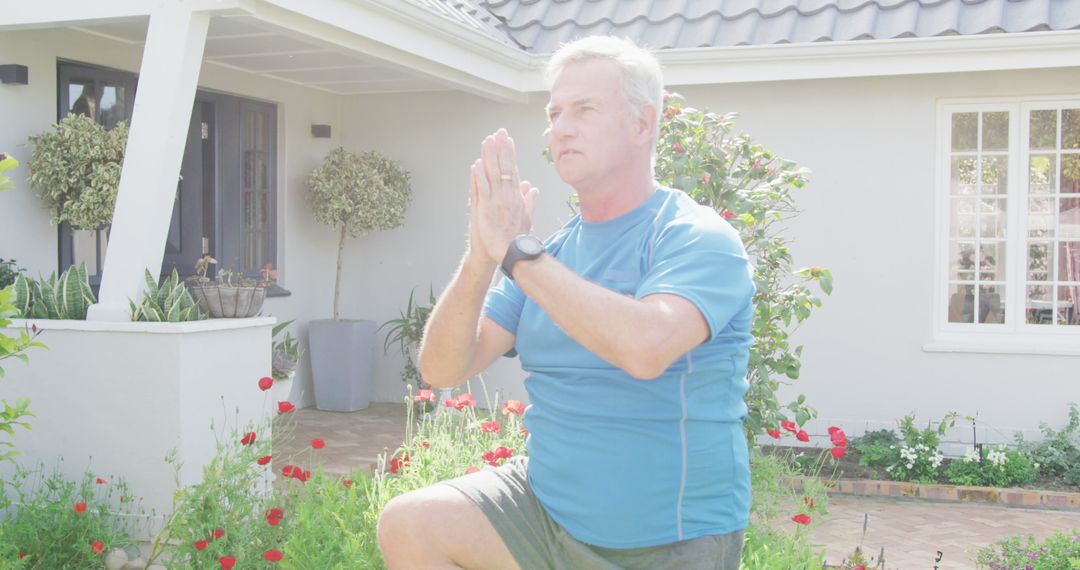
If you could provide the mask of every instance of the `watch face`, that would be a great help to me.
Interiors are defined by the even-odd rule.
[[[533,236],[527,235],[523,235],[515,238],[515,245],[521,252],[528,256],[537,256],[544,252],[544,247],[542,242]]]

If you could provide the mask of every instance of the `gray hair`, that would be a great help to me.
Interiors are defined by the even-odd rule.
[[[565,67],[571,64],[597,59],[606,59],[615,63],[622,72],[622,90],[629,107],[635,118],[641,118],[642,113],[641,106],[647,104],[652,106],[655,114],[654,129],[652,135],[652,146],[654,150],[658,139],[660,116],[662,109],[663,78],[659,62],[652,52],[637,45],[629,39],[604,36],[590,36],[562,45],[551,57],[545,68],[545,78],[550,89]]]

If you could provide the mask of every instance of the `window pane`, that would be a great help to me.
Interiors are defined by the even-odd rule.
[[[950,237],[975,238],[975,225],[976,221],[975,204],[975,199],[971,198],[952,198],[950,211],[951,215],[950,232]]]
[[[125,90],[122,86],[106,85],[103,89],[100,105],[101,109],[99,121],[106,129],[112,129],[119,122],[125,120]]]
[[[949,280],[968,281],[973,281],[975,278],[975,246],[974,242],[966,241],[952,241],[950,244],[950,250],[951,268],[949,276]]]
[[[96,86],[93,80],[83,79],[72,79],[69,85],[69,113],[81,114],[96,119],[97,115],[98,99]]]
[[[266,194],[259,192],[252,193],[254,199],[255,207],[256,224],[255,229],[263,229],[268,226],[267,203],[268,202]]]
[[[1061,181],[1060,192],[1080,194],[1080,154],[1063,154],[1061,158]]]
[[[1031,112],[1030,120],[1029,145],[1030,149],[1057,149],[1057,110],[1039,110]]]
[[[1026,322],[1029,324],[1042,324],[1049,325],[1053,324],[1053,304],[1050,295],[1050,291],[1051,287],[1044,285],[1029,285],[1027,288],[1026,301]]]
[[[979,275],[978,279],[981,281],[1004,281],[1006,277],[1006,242],[986,242],[984,241],[980,243],[980,254]]]
[[[1058,237],[1065,239],[1080,239],[1080,198],[1069,197],[1071,198],[1062,197],[1060,201],[1058,220]]]
[[[985,156],[981,159],[982,165],[981,179],[982,183],[981,194],[1006,194],[1008,189],[1007,187],[1008,165],[1006,156]]]
[[[1029,193],[1036,194],[1054,193],[1056,189],[1055,155],[1031,155],[1029,165]]]
[[[1002,285],[991,285],[987,286],[980,286],[979,303],[979,323],[1005,323],[1005,306],[1004,299],[1005,287]]]
[[[1053,249],[1050,242],[1032,242],[1028,244],[1028,263],[1027,281],[1045,281],[1049,279],[1049,269],[1051,265]]]
[[[245,151],[243,154],[243,180],[242,185],[245,190],[253,188],[255,183],[256,169],[254,158],[254,153],[251,151]]]
[[[254,229],[254,214],[253,193],[248,191],[243,191],[243,226],[245,230],[250,230]]]
[[[1075,241],[1071,242],[1059,242],[1058,262],[1059,268],[1058,281],[1071,281],[1080,282],[1080,241]]]
[[[980,226],[980,236],[983,238],[1007,238],[1006,229],[1007,213],[1006,211],[1007,199],[980,199],[981,205],[979,218]]]
[[[951,193],[955,195],[974,195],[977,191],[977,179],[976,170],[977,162],[975,157],[953,157],[951,169]]]
[[[1031,237],[1053,237],[1055,226],[1054,220],[1055,202],[1054,198],[1029,198],[1028,203],[1028,235]]]
[[[256,180],[255,189],[262,190],[267,190],[269,186],[268,156],[263,152],[254,152]]]
[[[950,296],[948,305],[949,323],[974,323],[974,297],[973,292],[974,288],[972,285],[952,284],[950,287]]]
[[[1075,285],[1071,286],[1058,286],[1058,291],[1057,314],[1056,318],[1057,324],[1070,325],[1080,325],[1080,316],[1077,312],[1076,302],[1080,294],[1080,286]]]
[[[972,151],[977,150],[977,139],[978,113],[956,113],[952,115],[952,151]]]
[[[982,150],[1008,150],[1009,118],[1009,112],[989,112],[983,114],[982,141]]]
[[[1062,112],[1062,140],[1061,149],[1080,149],[1080,109],[1064,109]]]

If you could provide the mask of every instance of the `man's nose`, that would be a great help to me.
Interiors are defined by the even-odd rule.
[[[552,122],[550,130],[552,137],[557,138],[565,138],[576,133],[576,127],[573,120],[564,113],[555,118]]]

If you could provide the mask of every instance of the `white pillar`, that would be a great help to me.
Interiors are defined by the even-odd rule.
[[[161,2],[151,14],[123,167],[103,271],[98,303],[89,308],[87,319],[99,321],[130,321],[129,299],[137,302],[142,292],[146,268],[156,277],[160,272],[205,44],[210,14],[193,10],[182,2]]]

